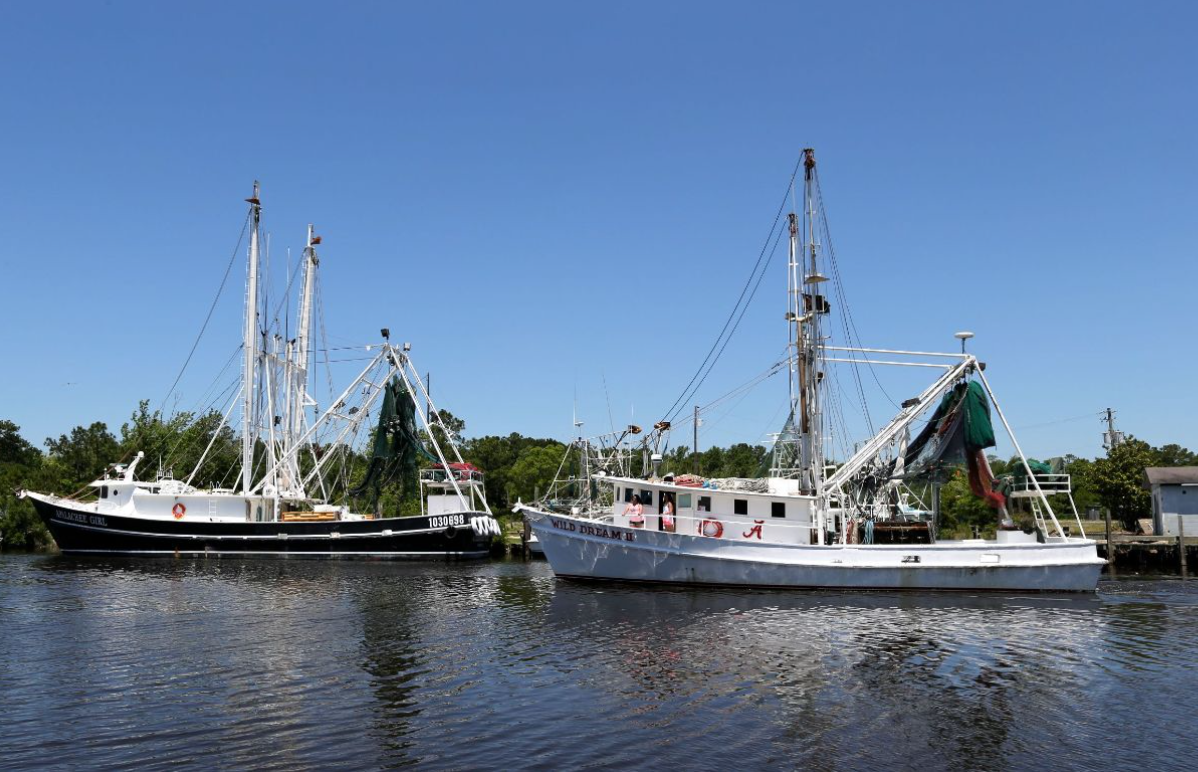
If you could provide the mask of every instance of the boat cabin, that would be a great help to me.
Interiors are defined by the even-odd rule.
[[[640,504],[645,529],[742,540],[794,544],[818,543],[812,517],[814,498],[787,492],[792,481],[783,479],[755,480],[719,480],[700,483],[668,478],[651,480],[619,477],[604,479],[615,487],[610,513],[615,525],[637,527],[636,503]],[[673,510],[673,528],[667,515],[669,509]]]
[[[463,462],[453,462],[447,466],[440,464],[421,470],[419,481],[423,515],[440,515],[482,511],[485,507],[485,491],[482,471],[472,464]]]

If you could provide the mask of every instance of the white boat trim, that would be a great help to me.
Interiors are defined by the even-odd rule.
[[[643,530],[522,507],[556,574],[562,577],[681,584],[766,587],[946,590],[1093,591],[1104,561],[1097,557],[1094,540],[1079,538],[1055,539],[1044,543],[950,542],[904,545],[800,545],[771,542],[752,543],[704,536]]]
[[[313,557],[360,558],[383,557],[418,557],[437,558],[445,556],[477,558],[489,555],[487,550],[471,551],[446,551],[442,552],[424,551],[335,552],[331,551],[323,552],[307,551],[301,552],[230,550],[112,550],[72,549],[63,554],[105,554],[109,555],[202,556],[227,555],[300,558]]]
[[[425,534],[440,534],[445,532],[446,528],[431,528],[406,530],[387,532],[371,532],[346,534],[300,533],[284,533],[260,535],[200,534],[145,532],[95,526],[58,520],[57,524],[69,527],[125,536],[134,536],[163,539],[168,538],[226,541],[286,540],[324,539],[393,538],[391,537]],[[339,521],[317,521],[323,523],[335,523]],[[463,529],[469,526],[454,526]],[[273,522],[265,525],[278,525]],[[348,522],[364,522],[362,521],[344,521]]]

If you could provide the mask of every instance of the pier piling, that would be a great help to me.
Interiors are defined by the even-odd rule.
[[[1108,564],[1107,568],[1108,574],[1113,576],[1115,573],[1115,565],[1114,552],[1112,538],[1112,532],[1111,513],[1108,507],[1105,511],[1105,554]]]
[[[1178,515],[1178,539],[1179,567],[1182,580],[1187,579],[1187,561],[1184,530],[1184,518]]]

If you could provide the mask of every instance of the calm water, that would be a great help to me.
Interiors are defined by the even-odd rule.
[[[354,769],[414,765],[434,769],[889,769],[1190,768],[1198,722],[1198,582],[1123,580],[1105,582],[1096,597],[923,595],[647,590],[557,582],[545,563],[500,562],[466,565],[277,561],[122,561],[0,555],[0,768],[168,768],[181,763],[203,768]]]

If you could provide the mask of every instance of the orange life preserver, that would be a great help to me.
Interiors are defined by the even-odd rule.
[[[172,512],[176,520],[177,519],[181,519],[184,515],[186,511],[186,508],[184,504],[178,501],[172,508]]]
[[[698,529],[700,535],[716,538],[722,537],[723,533],[723,526],[720,521],[712,519],[706,519],[701,522]]]

